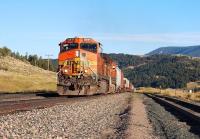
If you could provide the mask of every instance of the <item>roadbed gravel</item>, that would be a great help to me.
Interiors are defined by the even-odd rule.
[[[4,116],[0,116],[0,138],[38,138],[68,138],[72,139],[83,138],[121,138],[123,133],[123,129],[118,132],[124,124],[122,124],[120,116],[124,114],[127,109],[129,100],[132,94],[128,93],[122,93],[124,94],[119,94],[103,96],[95,97],[95,99],[91,99],[88,96],[88,101],[77,101],[72,103],[68,103],[47,108],[43,109],[37,109],[30,111],[22,112]]]
[[[148,117],[151,122],[151,123],[153,126],[155,135],[160,136],[161,139],[200,139],[200,125],[192,121],[186,117],[185,117],[173,109],[169,107],[162,105],[161,105],[152,99],[148,97],[144,96],[144,103],[146,106],[146,110],[148,114]]]

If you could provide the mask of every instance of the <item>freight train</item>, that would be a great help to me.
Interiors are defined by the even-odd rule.
[[[103,94],[120,92],[125,91],[130,91],[133,89],[133,85],[129,81],[127,78],[124,78],[124,74],[113,60],[106,55],[102,53],[102,44],[90,38],[74,37],[76,38],[69,38],[59,43],[60,51],[58,57],[58,62],[57,85],[57,91],[59,95],[84,95]]]

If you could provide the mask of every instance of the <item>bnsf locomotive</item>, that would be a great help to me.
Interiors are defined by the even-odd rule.
[[[119,92],[123,90],[131,90],[133,87],[131,83],[125,78],[122,71],[118,68],[116,63],[110,58],[106,55],[102,53],[102,44],[90,38],[80,38],[76,37],[74,38],[69,38],[59,44],[60,48],[60,52],[58,58],[58,71],[57,91],[59,95],[89,95],[105,93],[110,93]]]

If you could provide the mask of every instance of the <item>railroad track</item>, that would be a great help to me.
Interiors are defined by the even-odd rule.
[[[62,98],[63,99],[59,98],[60,99],[56,98],[44,98],[46,99],[42,99],[26,100],[12,101],[0,102],[0,115],[3,115],[10,114],[22,111],[28,111],[34,109],[39,109],[53,106],[59,103],[65,102],[66,100]]]
[[[66,97],[55,97],[39,99],[21,100],[14,101],[10,101],[0,102],[0,115],[12,114],[13,113],[24,111],[29,111],[35,109],[41,109],[50,107],[61,104],[73,103],[79,101],[84,101],[90,99],[94,99],[98,97],[99,96],[90,96],[86,97],[74,97],[70,98]]]
[[[84,96],[75,96],[71,97],[63,96],[54,96],[35,99],[22,100],[6,101],[0,101],[0,116],[3,115],[15,113],[23,111],[30,111],[34,109],[41,109],[50,107],[61,104],[70,104],[79,101],[86,101],[92,99],[96,99],[100,97],[105,97],[108,95],[116,95],[114,94],[109,94],[105,95],[101,94],[103,95]]]
[[[188,118],[200,124],[200,106],[199,104],[195,104],[188,102],[175,98],[173,98],[165,96],[156,95],[148,94],[144,94],[147,96],[153,99],[157,102],[161,104],[165,104],[164,105],[168,106],[177,111],[181,114],[182,114]]]

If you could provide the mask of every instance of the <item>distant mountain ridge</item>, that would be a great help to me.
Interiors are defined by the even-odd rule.
[[[180,47],[162,47],[152,51],[146,54],[147,55],[163,54],[167,54],[178,55],[178,54],[182,55],[186,55],[194,57],[200,57],[200,45],[195,45],[197,46]]]

